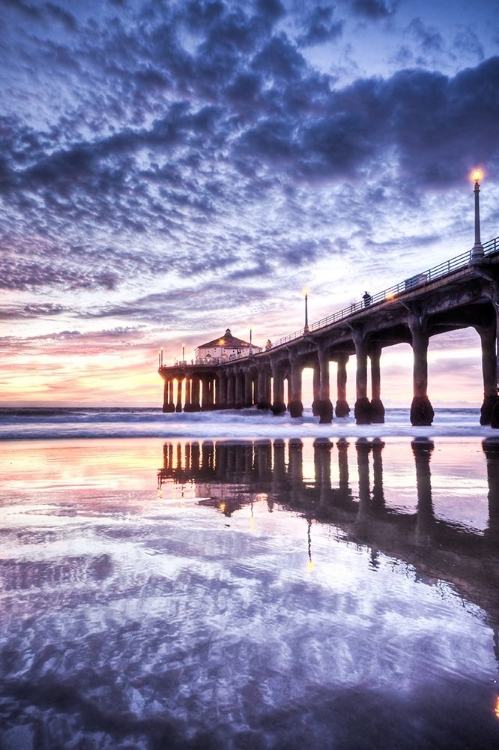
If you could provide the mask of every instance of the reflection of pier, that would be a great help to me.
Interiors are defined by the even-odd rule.
[[[462,596],[486,610],[495,624],[499,624],[499,600],[489,592],[499,589],[499,443],[483,441],[489,486],[488,498],[489,520],[485,533],[436,518],[433,505],[430,463],[434,447],[432,441],[415,439],[411,444],[415,465],[417,508],[415,513],[402,512],[386,507],[383,482],[383,441],[361,439],[352,444],[340,439],[335,445],[327,439],[317,439],[313,445],[313,467],[305,466],[303,442],[298,439],[237,442],[169,443],[164,444],[164,464],[158,475],[159,484],[170,480],[182,484],[193,482],[204,499],[199,502],[218,508],[228,516],[246,504],[264,500],[270,512],[278,504],[300,513],[309,520],[336,526],[348,541],[372,547],[373,555],[383,553],[413,566],[417,575],[425,579],[440,579],[451,583]],[[359,481],[354,488],[350,479],[349,463],[354,460]]]

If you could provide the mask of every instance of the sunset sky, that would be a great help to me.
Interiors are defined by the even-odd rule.
[[[237,337],[248,338],[250,325],[257,345],[303,326],[303,288],[308,286],[310,323],[358,300],[366,289],[374,293],[471,248],[474,242],[471,170],[480,165],[485,173],[481,191],[482,240],[499,236],[499,3],[495,0],[314,0],[92,0],[74,1],[0,0],[0,139],[0,402],[9,405],[162,406],[162,382],[157,373],[158,349],[164,347],[166,362],[217,336],[229,326]],[[431,341],[429,395],[434,404],[480,404],[482,391],[478,337],[472,330],[437,337]],[[410,346],[384,350],[382,396],[387,405],[409,405],[412,395]],[[349,368],[349,401],[353,403],[354,369]]]

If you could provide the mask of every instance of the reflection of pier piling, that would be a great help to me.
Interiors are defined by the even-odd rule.
[[[419,547],[430,547],[432,535],[434,524],[434,516],[432,498],[430,460],[434,446],[433,442],[427,439],[414,439],[411,444],[415,460],[416,470],[416,476],[418,499],[416,533],[416,541]]]
[[[344,439],[338,440],[335,447],[328,439],[317,439],[313,445],[313,476],[304,471],[304,443],[298,439],[276,440],[202,442],[167,442],[163,449],[163,466],[158,475],[159,482],[192,483],[204,499],[199,502],[216,507],[229,516],[246,504],[265,501],[269,510],[280,505],[303,515],[307,520],[330,524],[338,528],[347,539],[366,545],[371,549],[374,566],[381,554],[394,556],[414,566],[422,577],[447,580],[471,600],[483,604],[484,571],[486,567],[489,590],[492,580],[499,585],[499,443],[484,440],[483,447],[487,463],[489,522],[485,534],[435,518],[431,481],[430,461],[434,447],[432,441],[417,439],[411,443],[415,469],[416,513],[400,512],[386,505],[383,477],[384,443],[379,440],[357,440],[352,446]],[[354,487],[350,479],[349,460],[356,459],[359,485]],[[499,602],[493,613],[499,626]],[[337,484],[332,481],[333,474],[338,477]],[[493,606],[488,600],[486,608]]]
[[[499,441],[496,439],[485,439],[482,444],[484,452],[486,456],[488,485],[489,489],[488,494],[488,501],[489,519],[488,528],[486,534],[489,542],[497,544],[499,541]]]

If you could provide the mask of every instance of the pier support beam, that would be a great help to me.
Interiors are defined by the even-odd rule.
[[[371,363],[371,386],[372,390],[371,407],[371,422],[379,424],[385,422],[385,411],[384,406],[381,400],[381,383],[380,360],[382,349],[381,345],[377,343],[372,343],[369,348],[369,355]]]
[[[191,405],[192,393],[192,377],[186,376],[185,380],[184,393],[184,406],[183,408],[184,412],[188,412],[192,411]]]
[[[499,402],[497,387],[497,366],[496,343],[496,326],[489,326],[487,327],[475,327],[481,339],[482,369],[484,393],[484,398],[481,409],[480,422],[481,425],[489,425],[492,421],[492,415],[494,408]]]
[[[216,406],[217,409],[227,409],[227,373],[223,370],[217,372]]]
[[[177,379],[177,401],[175,411],[177,412],[181,412],[182,410],[182,385],[184,380],[184,376],[179,376]]]
[[[199,375],[195,374],[192,376],[191,393],[191,411],[196,412],[201,410],[200,402],[200,379]]]
[[[164,392],[163,413],[170,413],[175,411],[175,407],[173,401],[173,382],[170,378],[166,378],[164,384]]]
[[[371,424],[371,403],[367,396],[367,359],[368,355],[367,348],[367,344],[364,338],[362,331],[358,329],[353,329],[352,333],[355,347],[357,363],[356,378],[356,401],[354,409],[356,424]]]
[[[209,377],[210,376],[206,375],[201,376],[202,388],[201,410],[204,411],[209,410],[210,406],[209,393]]]
[[[312,367],[313,373],[312,388],[313,392],[312,411],[313,416],[318,416],[318,403],[320,399],[319,391],[320,389],[320,373],[319,364],[317,363]]]
[[[349,354],[339,354],[337,360],[337,398],[335,412],[336,417],[344,417],[348,416],[350,412],[350,408],[346,398],[347,371],[346,368],[349,358]]]
[[[427,394],[428,372],[427,355],[429,336],[424,327],[424,322],[421,316],[415,313],[409,313],[408,322],[412,338],[413,358],[413,397],[410,414],[411,424],[415,426],[428,426],[432,424],[434,415],[434,411]]]
[[[253,379],[251,371],[248,369],[243,373],[244,381],[244,405],[247,409],[253,405]]]
[[[244,399],[243,387],[244,385],[242,373],[238,370],[235,374],[235,408],[239,409],[243,407]]]
[[[330,397],[329,360],[326,347],[322,344],[318,342],[318,367],[314,369],[314,376],[317,368],[318,377],[318,387],[317,398],[315,398],[315,377],[314,380],[314,393],[315,413],[320,419],[320,424],[330,424],[333,419],[333,406]]]
[[[263,410],[271,408],[270,399],[270,376],[265,366],[262,367],[257,370],[257,408]]]
[[[235,373],[230,371],[227,375],[227,381],[226,404],[226,408],[231,409],[235,408]]]
[[[290,350],[289,355],[291,368],[289,384],[290,386],[289,402],[288,407],[291,417],[301,417],[303,413],[302,392],[302,369],[296,353]]]
[[[274,415],[278,416],[286,412],[286,405],[284,401],[284,375],[281,366],[276,362],[271,362],[273,384],[272,405],[271,409]]]

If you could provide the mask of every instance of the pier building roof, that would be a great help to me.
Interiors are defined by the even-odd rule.
[[[236,349],[249,348],[251,344],[232,335],[230,328],[227,328],[223,336],[206,343],[200,345],[197,349],[202,349],[222,347],[224,349]]]

